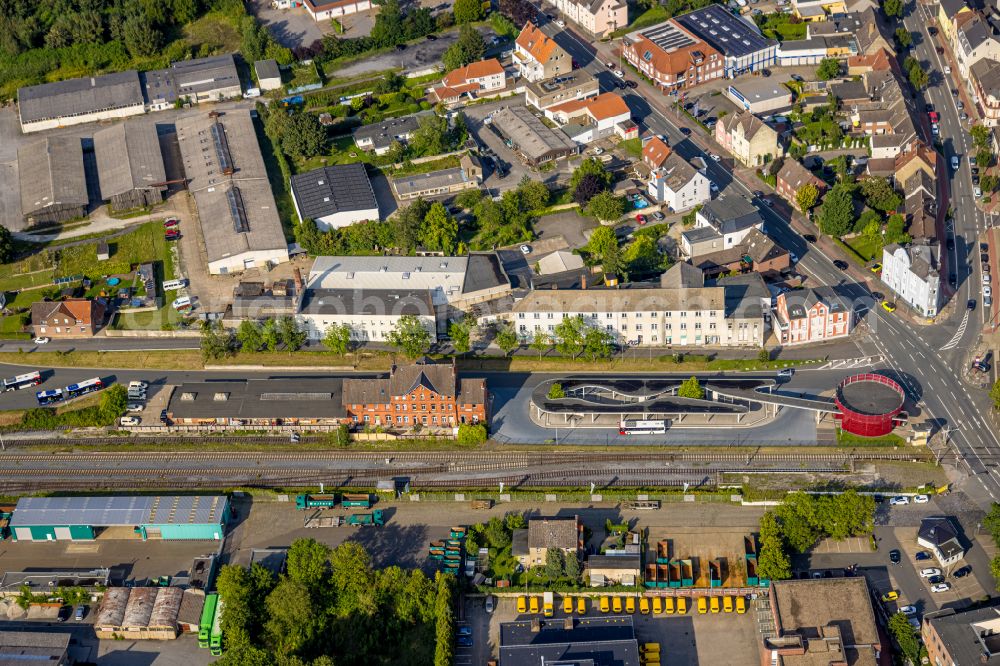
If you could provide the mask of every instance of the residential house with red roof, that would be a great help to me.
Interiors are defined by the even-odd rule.
[[[592,35],[603,36],[628,24],[628,10],[627,3],[622,0],[552,0],[562,16],[581,26]]]
[[[663,90],[670,91],[690,88],[705,82],[725,76],[725,59],[716,49],[673,22],[668,22],[632,33],[623,38],[622,53],[628,62],[638,69]]]
[[[796,209],[802,212],[797,201],[797,193],[806,183],[814,185],[821,196],[826,189],[826,183],[813,174],[797,160],[789,158],[785,160],[776,177],[776,192]]]
[[[850,306],[827,285],[810,289],[794,290],[778,295],[775,310],[775,331],[782,345],[802,344],[820,342],[848,336],[852,330],[853,320]]]
[[[527,22],[516,40],[513,56],[513,61],[521,76],[526,80],[530,82],[540,81],[569,73],[573,69],[571,56],[553,40],[532,23]]]
[[[615,93],[607,92],[592,98],[569,101],[547,108],[544,112],[547,117],[560,125],[562,130],[578,144],[585,144],[614,134],[624,139],[636,138],[638,134],[638,127],[631,119],[631,111],[622,97]]]
[[[503,67],[496,58],[490,58],[472,63],[449,72],[442,80],[441,84],[432,90],[432,94],[437,101],[447,104],[454,104],[460,102],[466,96],[470,99],[494,95],[506,90],[507,84],[506,74]]]
[[[103,323],[107,307],[102,299],[68,299],[63,301],[53,302],[37,302],[32,304],[31,313],[31,324],[35,337],[66,338],[91,337],[97,332]]]

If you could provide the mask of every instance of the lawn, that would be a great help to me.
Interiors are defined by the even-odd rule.
[[[619,147],[623,149],[629,155],[637,159],[642,157],[642,141],[639,137],[634,139],[630,139],[620,142]]]
[[[906,442],[902,437],[891,433],[882,437],[864,437],[855,435],[839,429],[837,431],[837,438],[838,446],[847,447],[900,447],[905,446]]]
[[[232,52],[240,50],[241,40],[237,21],[221,12],[212,12],[187,25],[183,30],[186,41],[190,43],[195,52],[206,50],[217,52]]]
[[[367,152],[358,148],[355,144],[352,136],[347,135],[336,138],[330,141],[326,155],[293,160],[292,164],[296,173],[300,173],[328,165],[362,162],[372,163],[372,156]]]
[[[670,14],[665,6],[659,4],[642,13],[631,22],[627,27],[619,29],[611,34],[611,38],[617,38],[636,30],[654,25],[668,19]]]
[[[460,166],[460,156],[450,155],[439,159],[418,163],[412,163],[397,170],[387,170],[389,176],[401,176],[427,173],[438,170],[456,168]]]
[[[97,242],[52,250],[57,260],[55,277],[64,277],[80,275],[93,278],[105,275],[129,273],[134,265],[163,259],[167,252],[167,241],[164,239],[162,221],[153,221],[137,227],[134,231],[109,241],[110,259],[98,262],[96,251]]]
[[[294,240],[294,230],[299,220],[296,213],[289,187],[288,180],[284,175],[276,157],[274,147],[258,121],[253,123],[261,150],[270,185],[276,204],[280,220],[287,240]],[[295,173],[302,173],[302,169],[295,169]],[[290,169],[296,168],[290,165]],[[310,167],[306,170],[317,167]]]
[[[844,244],[866,263],[876,259],[876,253],[880,259],[882,246],[880,240],[877,236],[869,236],[860,235],[849,238],[842,239]]]

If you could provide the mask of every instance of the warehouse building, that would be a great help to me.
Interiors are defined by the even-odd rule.
[[[81,497],[27,497],[19,499],[10,523],[11,533],[15,541],[41,541],[92,540],[114,528],[129,528],[122,536],[169,540],[219,540],[223,538],[228,512],[228,499],[222,496],[85,496]]]
[[[137,70],[121,72],[91,77],[84,77],[20,88],[18,92],[18,108],[22,132],[26,133],[108,119],[121,118],[144,113],[145,106],[142,88]]]
[[[178,95],[194,102],[216,101],[241,96],[242,90],[235,60],[232,54],[187,60],[172,63],[171,70]]]
[[[396,290],[358,287],[351,289],[306,289],[298,317],[310,340],[322,340],[327,330],[332,326],[349,326],[351,340],[362,342],[385,342],[404,316],[415,316],[434,339],[437,333],[436,313],[429,290]]]
[[[379,208],[369,176],[363,163],[327,166],[292,176],[290,182],[294,206],[300,220],[313,220],[321,230],[344,227],[362,221],[378,221],[380,217]]]
[[[147,639],[170,640],[176,638],[180,629],[178,620],[185,593],[180,587],[144,587],[126,588],[108,588],[98,608],[94,626],[96,635],[100,638],[111,639]]]
[[[228,426],[235,427],[258,426],[336,426],[346,419],[341,397],[341,379],[304,379],[284,380],[278,379],[199,382],[188,382],[175,387],[167,405],[167,414],[173,424],[188,426]]]
[[[15,631],[5,630],[0,633],[0,666],[16,666],[27,663],[43,663],[49,666],[68,666],[73,663],[69,655],[69,645],[72,636],[70,632],[51,633],[44,631]]]
[[[638,644],[631,615],[617,615],[608,617],[544,619],[504,622],[500,624],[499,644],[499,666],[538,666],[544,664],[572,664],[594,666],[637,666],[641,664]]]
[[[445,196],[469,189],[479,188],[483,178],[483,170],[478,158],[472,155],[466,154],[461,157],[459,167],[444,169],[421,174],[416,174],[392,178],[391,183],[392,189],[399,200],[407,200]]]
[[[235,110],[222,114],[215,112],[183,119],[175,124],[189,190],[196,201],[210,274],[226,274],[289,261],[288,249],[251,117],[248,110]]]
[[[166,187],[165,168],[155,125],[147,122],[132,121],[120,123],[98,131],[93,137],[102,199],[109,201],[112,209],[125,210],[155,205],[162,202]]]
[[[537,166],[546,162],[567,157],[578,152],[580,148],[565,133],[549,128],[525,106],[511,106],[495,113],[492,119],[492,124],[507,142],[510,148],[516,152],[521,160],[531,166]]]
[[[88,196],[84,167],[82,144],[79,138],[64,136],[54,136],[21,146],[17,151],[21,206],[24,223],[28,226],[63,222],[71,219],[83,217],[87,214]]]

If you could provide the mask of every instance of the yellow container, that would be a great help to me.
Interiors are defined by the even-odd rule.
[[[697,602],[698,612],[699,614],[703,614],[707,613],[708,609],[708,605],[706,597],[699,597]]]
[[[723,599],[723,608],[724,612],[728,613],[732,613],[734,608],[733,598],[729,596],[725,596]]]
[[[517,613],[525,613],[527,609],[527,602],[526,597],[522,596],[517,597]]]
[[[711,613],[715,614],[720,612],[720,608],[719,597],[713,595],[710,600],[710,609]]]
[[[633,597],[627,597],[625,603],[625,611],[629,614],[634,614],[636,609],[635,598]]]
[[[577,602],[577,613],[580,615],[585,615],[587,608],[586,597],[578,597]]]

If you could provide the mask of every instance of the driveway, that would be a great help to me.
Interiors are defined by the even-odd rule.
[[[542,239],[547,239],[562,235],[570,248],[581,248],[587,244],[591,231],[599,225],[593,218],[583,216],[575,209],[561,211],[538,219],[534,226],[537,236]]]
[[[330,78],[350,77],[381,72],[390,69],[398,68],[407,71],[420,70],[440,64],[444,52],[457,41],[459,32],[457,28],[438,35],[436,40],[426,40],[410,45],[403,51],[396,50],[375,56],[361,57],[336,70],[326,73]],[[487,26],[478,28],[487,43],[495,36],[493,30]],[[352,17],[348,17],[348,22],[352,22]]]
[[[317,24],[303,7],[285,10],[272,8],[270,0],[252,0],[253,12],[268,29],[271,34],[280,44],[289,48],[308,46],[328,33],[333,32],[332,24],[329,20]],[[356,20],[357,17],[352,17],[348,20]],[[362,36],[351,34],[346,36]],[[370,31],[370,21],[367,29]]]

